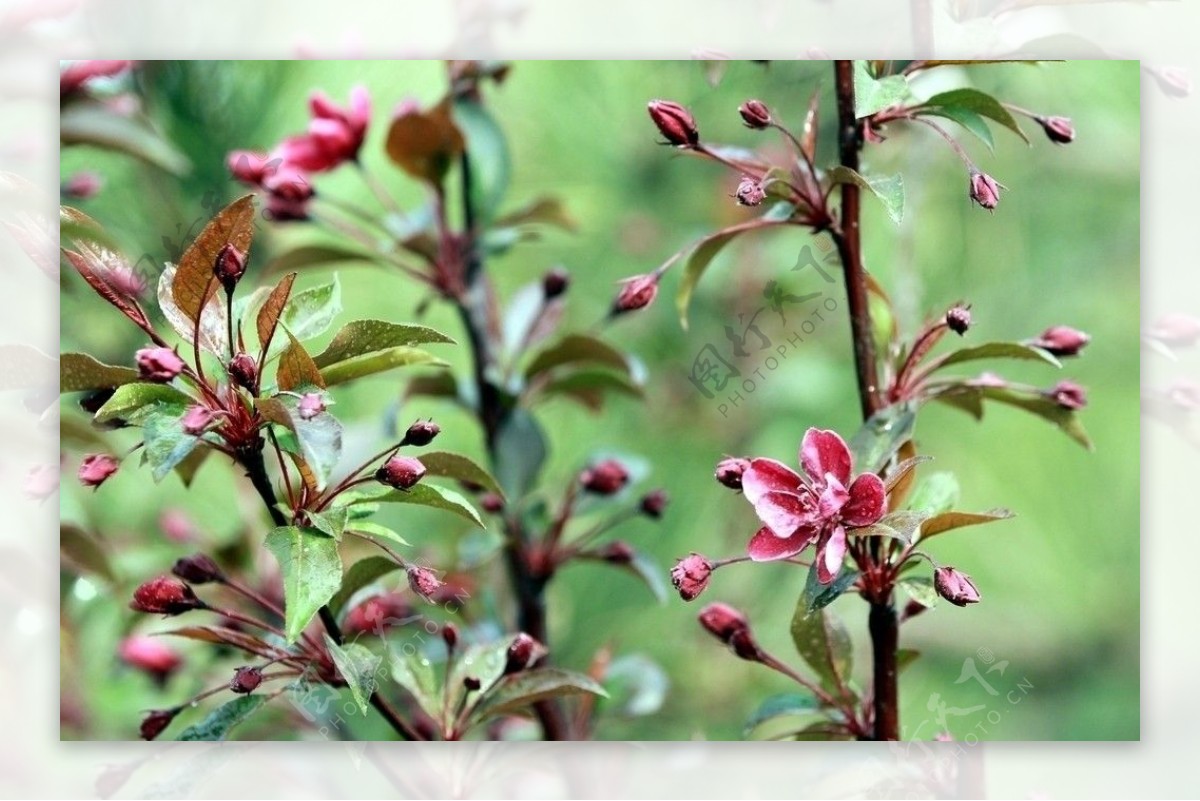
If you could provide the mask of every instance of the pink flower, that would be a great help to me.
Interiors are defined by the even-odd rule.
[[[358,86],[351,91],[349,108],[336,106],[323,92],[315,92],[310,99],[311,118],[307,133],[285,139],[272,154],[285,163],[305,171],[320,172],[331,170],[345,162],[355,160],[364,141],[371,114],[369,95],[364,87]]]
[[[60,75],[60,97],[65,96],[77,90],[93,78],[112,76],[118,74],[128,68],[132,62],[126,60],[86,60],[73,63],[66,67]]]
[[[678,562],[671,571],[672,582],[684,601],[691,601],[698,597],[706,588],[714,565],[705,557],[694,552]]]
[[[243,183],[253,186],[261,187],[265,178],[276,170],[280,163],[280,159],[272,154],[264,154],[246,150],[236,150],[229,153],[227,157],[227,167],[234,178]]]
[[[844,440],[834,432],[810,428],[804,436],[799,453],[804,476],[774,459],[754,458],[742,477],[744,493],[764,525],[749,542],[748,553],[755,562],[790,558],[814,542],[817,548],[818,579],[823,583],[830,583],[840,570],[847,548],[846,527],[863,527],[877,522],[886,510],[886,492],[882,480],[873,473],[860,474],[852,479],[851,454]]]
[[[182,665],[182,658],[178,653],[156,637],[141,635],[134,635],[124,639],[119,646],[118,654],[122,661],[131,666],[150,674],[156,681],[163,682]]]
[[[78,471],[78,479],[85,487],[98,487],[119,470],[120,462],[115,458],[106,454],[91,454],[84,457]]]

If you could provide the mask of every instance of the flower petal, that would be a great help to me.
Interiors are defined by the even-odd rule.
[[[818,578],[821,584],[830,584],[841,570],[847,548],[845,529],[839,525],[832,530],[824,544],[820,549],[817,556]]]
[[[849,484],[851,476],[851,454],[844,440],[835,431],[810,428],[806,433],[802,442],[800,453],[800,462],[807,473],[819,481],[828,473],[832,473],[843,486]]]
[[[824,487],[821,491],[819,501],[819,512],[822,517],[828,518],[838,515],[850,497],[849,493],[842,483],[831,473],[826,473],[824,477]]]
[[[788,538],[800,527],[811,523],[817,515],[814,501],[811,494],[800,495],[790,492],[773,491],[765,494],[754,504],[755,511],[761,521],[779,538]]]
[[[841,510],[841,516],[844,523],[851,526],[864,526],[873,524],[881,518],[886,510],[886,491],[884,483],[878,476],[872,473],[865,473],[858,476],[849,488],[849,499]]]
[[[749,543],[747,551],[752,560],[759,562],[778,560],[791,557],[799,553],[811,543],[816,533],[816,529],[812,527],[806,527],[799,530],[789,538],[782,539],[774,535],[768,527],[763,527],[754,535]]]
[[[756,504],[766,493],[776,491],[796,492],[803,484],[800,475],[783,463],[772,459],[757,458],[750,461],[750,467],[745,470],[742,476],[742,487],[744,495],[752,504]]]

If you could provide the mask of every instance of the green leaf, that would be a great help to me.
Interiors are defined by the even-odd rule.
[[[922,116],[935,116],[945,118],[957,123],[978,138],[988,147],[989,151],[994,151],[994,141],[990,130],[983,116],[969,109],[958,106],[932,108],[922,112]]]
[[[447,686],[450,708],[458,708],[466,696],[469,707],[474,707],[481,703],[488,693],[503,676],[507,661],[508,650],[514,641],[516,635],[510,635],[490,642],[470,645],[465,648],[455,661]],[[480,682],[480,689],[467,696],[464,681],[468,677],[476,679]],[[547,653],[544,647],[539,646],[531,656],[530,662],[536,662]]]
[[[909,85],[906,77],[902,75],[893,75],[878,80],[872,75],[867,61],[857,59],[854,63],[854,76],[855,114],[857,118],[866,117],[905,100],[909,94]]]
[[[917,534],[923,522],[931,515],[923,511],[897,510],[886,515],[878,522],[894,531],[899,539],[907,544],[914,542],[917,538]]]
[[[495,478],[483,468],[466,456],[449,452],[433,451],[419,454],[419,459],[425,467],[427,476],[451,478],[480,486],[504,498],[504,493]]]
[[[792,211],[790,204],[780,203],[756,220],[728,227],[704,238],[691,249],[685,264],[685,268],[676,297],[676,307],[679,314],[682,328],[686,330],[688,326],[688,310],[695,287],[711,262],[727,244],[740,234],[752,230],[785,223],[786,219],[774,219],[768,216],[777,209],[786,206],[789,217]],[[667,262],[669,265],[689,251],[685,250],[678,253]]]
[[[930,578],[925,576],[919,577],[906,577],[899,580],[896,585],[906,593],[909,597],[928,608],[936,607],[939,597]]]
[[[588,676],[558,668],[551,667],[524,671],[507,676],[500,680],[491,691],[487,693],[475,711],[475,716],[479,721],[490,717],[513,713],[544,699],[576,694],[590,694],[602,697],[608,697],[603,688]]]
[[[290,526],[274,528],[265,538],[265,546],[274,554],[280,565],[283,577],[285,601],[286,637],[289,644],[295,642],[321,607],[328,603],[342,584],[342,565],[336,541],[315,529]]]
[[[331,386],[402,367],[426,365],[433,367],[449,367],[448,363],[420,349],[404,347],[398,347],[339,362],[321,370],[320,374],[326,386]]]
[[[1074,440],[1089,450],[1094,448],[1075,410],[1063,407],[1050,398],[1040,394],[1029,394],[1012,389],[987,387],[981,389],[982,396],[987,399],[1019,408],[1043,418],[1056,426]]]
[[[390,573],[400,569],[400,565],[390,558],[382,556],[371,556],[355,562],[346,573],[337,592],[333,595],[328,604],[333,614],[339,614],[354,594],[369,584]]]
[[[508,415],[497,434],[495,450],[495,475],[507,498],[516,500],[522,498],[534,484],[547,455],[547,444],[540,425],[527,410],[517,407]]]
[[[581,334],[569,334],[557,342],[540,351],[525,370],[525,376],[531,378],[563,365],[591,364],[611,368],[628,375],[630,371],[629,364],[623,353],[597,338]]]
[[[819,704],[816,698],[810,694],[794,693],[783,693],[766,697],[743,727],[743,739],[775,739],[796,732],[800,723],[819,712]],[[781,725],[788,727],[783,731],[776,731]]]
[[[59,124],[61,144],[66,145],[90,145],[115,150],[133,156],[168,172],[180,175],[186,172],[190,166],[187,158],[156,132],[141,115],[126,115],[114,111],[99,101],[76,100],[61,107]]]
[[[368,354],[404,347],[435,343],[456,344],[455,340],[435,329],[420,325],[391,323],[379,320],[365,319],[350,322],[340,329],[326,348],[313,358],[318,367],[323,368]]]
[[[832,690],[845,683],[850,674],[852,663],[852,652],[849,636],[840,619],[827,609],[821,609],[810,616],[802,598],[796,607],[791,624],[791,635],[798,653],[818,675],[825,687]]]
[[[490,111],[479,101],[466,97],[460,97],[453,102],[454,121],[461,132],[465,135],[470,169],[472,203],[479,220],[485,227],[492,221],[508,189],[511,169],[511,159],[506,139],[503,131]]]
[[[950,510],[958,501],[960,493],[958,482],[953,473],[943,471],[929,474],[918,483],[908,503],[908,507],[913,510],[925,512],[927,517],[937,515]]]
[[[421,483],[407,490],[392,490],[381,496],[375,496],[372,500],[388,503],[401,503],[419,505],[451,512],[468,520],[482,528],[483,524],[478,512],[460,493],[450,489],[430,484]]]
[[[365,263],[372,264],[378,261],[377,256],[359,249],[335,244],[317,244],[300,246],[286,251],[271,261],[267,271],[274,272],[292,272],[314,267],[346,263]]]
[[[822,721],[811,724],[787,738],[798,741],[826,741],[853,740],[854,737],[843,724],[829,721]]]
[[[655,714],[662,708],[670,688],[670,679],[665,669],[657,662],[644,654],[634,653],[617,657],[604,672],[603,685],[610,698],[605,704],[605,708],[625,717],[639,717]]]
[[[1009,359],[1039,361],[1061,368],[1061,362],[1050,353],[1040,348],[1013,342],[994,342],[956,350],[936,360],[930,367],[930,372],[964,362],[987,359]]]
[[[1028,144],[1028,139],[1013,116],[1000,102],[990,95],[972,88],[959,88],[933,96],[919,107],[923,110],[953,108],[963,109],[993,120],[1012,131]]]
[[[370,704],[370,698],[377,686],[376,675],[382,663],[382,658],[374,654],[365,646],[355,643],[340,646],[326,633],[324,638],[327,649],[341,677],[345,680],[355,702],[363,714],[367,714]]]
[[[850,440],[849,444],[856,472],[878,472],[892,459],[903,443],[911,438],[915,423],[915,413],[911,404],[903,403],[886,407],[873,415]]]
[[[360,534],[365,534],[374,537],[391,541],[406,547],[411,547],[411,544],[397,532],[387,527],[365,520],[352,522],[347,525],[347,529]]]
[[[249,694],[237,697],[214,710],[201,722],[185,729],[178,737],[177,741],[224,741],[232,729],[246,720],[267,702],[269,696],[258,694]]]
[[[335,318],[342,310],[340,284],[336,273],[332,281],[294,294],[284,307],[280,320],[283,326],[297,339],[302,341],[318,336],[327,330]]]
[[[665,578],[666,572],[650,557],[641,551],[635,551],[632,559],[627,563],[613,565],[631,573],[645,584],[660,605],[666,603],[668,596]]]
[[[981,513],[971,513],[950,511],[929,518],[921,526],[921,538],[926,539],[935,535],[958,528],[1009,519],[1015,516],[1012,512],[1006,509],[999,508]]]
[[[267,398],[261,398],[256,401],[256,408],[263,418],[292,432],[296,437],[300,456],[311,470],[318,488],[324,487],[341,456],[343,430],[339,421],[329,412],[318,414],[306,420],[300,415],[298,407],[300,399],[292,395],[282,394]]]
[[[346,507],[333,506],[323,512],[307,512],[307,516],[312,526],[318,530],[340,541],[343,533],[347,527],[349,511]]]
[[[903,220],[905,197],[903,175],[866,177],[847,167],[839,165],[829,171],[830,180],[834,183],[851,183],[870,192],[880,200],[893,223],[899,223]]]
[[[178,405],[156,404],[145,408],[138,416],[142,429],[144,443],[143,454],[147,463],[151,465],[153,479],[159,483],[201,443],[200,438],[185,432],[180,421],[186,409]]]
[[[418,703],[422,710],[435,721],[442,721],[443,707],[437,674],[435,666],[419,647],[409,643],[407,647],[392,650],[392,676],[394,681],[410,693]]]
[[[616,393],[636,398],[645,397],[642,388],[620,374],[602,370],[577,370],[554,378],[541,386],[537,394],[539,398],[565,397],[575,400],[592,411],[600,411],[607,393]]]
[[[161,404],[177,407],[183,407],[192,403],[192,399],[184,393],[167,384],[157,383],[128,383],[119,386],[111,397],[97,411],[94,417],[96,423],[106,423],[117,419],[128,420],[134,417],[136,412],[146,407]]]
[[[62,353],[59,361],[60,393],[86,391],[119,387],[137,381],[139,377],[138,371],[133,368],[103,364],[90,355],[81,353]]]
[[[116,584],[117,577],[110,560],[108,551],[103,541],[78,526],[63,522],[60,526],[60,553],[64,564],[72,567],[80,575],[96,575],[110,584]]]
[[[798,607],[803,606],[806,614],[810,614],[827,606],[839,597],[851,587],[860,575],[858,571],[844,566],[832,582],[826,585],[820,583],[817,566],[815,562],[809,569],[804,590]],[[848,533],[857,534],[864,529],[855,529]]]

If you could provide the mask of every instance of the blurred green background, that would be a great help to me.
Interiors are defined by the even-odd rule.
[[[994,215],[970,203],[963,166],[932,132],[892,126],[885,143],[866,149],[865,171],[904,175],[908,207],[899,226],[866,198],[862,237],[867,266],[892,296],[904,333],[959,299],[973,304],[971,342],[1032,337],[1051,324],[1068,324],[1092,333],[1092,345],[1060,375],[1035,365],[986,365],[1013,379],[1047,386],[1068,375],[1089,388],[1090,403],[1082,418],[1096,445],[1090,454],[1043,422],[1008,408],[990,408],[982,425],[945,406],[928,407],[918,422],[919,449],[959,476],[963,510],[1011,507],[1017,519],[940,538],[929,546],[936,558],[972,574],[985,602],[962,610],[945,604],[905,625],[901,644],[923,653],[901,680],[903,735],[926,740],[946,728],[958,739],[1135,739],[1139,737],[1138,234],[1139,75],[1133,61],[942,67],[914,85],[919,96],[969,84],[1027,109],[1073,117],[1079,138],[1070,147],[1053,146],[1029,123],[1032,147],[997,129],[996,153],[961,138],[980,166],[1009,188]],[[699,236],[748,215],[729,199],[737,177],[658,145],[644,106],[650,98],[671,98],[692,108],[706,140],[778,148],[776,139],[743,128],[735,108],[750,96],[762,99],[788,123],[799,124],[814,89],[822,93],[820,163],[833,159],[832,67],[826,62],[732,63],[714,88],[697,62],[522,62],[486,99],[509,134],[513,166],[511,207],[542,194],[559,195],[580,225],[577,235],[553,232],[489,263],[502,298],[559,263],[573,275],[564,330],[583,330],[603,316],[620,278],[648,271]],[[844,295],[811,270],[789,271],[805,244],[819,255],[826,244],[797,229],[744,237],[720,256],[699,286],[686,333],[672,308],[678,273],[669,273],[657,304],[607,330],[604,337],[642,358],[648,371],[644,400],[613,396],[597,416],[559,399],[539,410],[553,446],[542,483],[559,488],[599,449],[638,456],[650,466],[645,487],[664,486],[673,499],[663,521],[634,520],[619,533],[668,567],[692,549],[714,557],[739,553],[757,524],[747,503],[712,482],[712,466],[725,454],[770,456],[794,463],[799,439],[809,425],[852,433],[860,422],[844,312],[829,314],[741,404],[724,414],[687,381],[693,358],[705,343],[730,353],[724,330],[761,307],[764,284],[775,277],[796,294],[825,290],[844,308]],[[194,165],[187,177],[173,177],[118,155],[82,147],[63,151],[63,179],[87,168],[104,177],[104,191],[78,205],[105,225],[134,258],[161,265],[198,231],[211,208],[243,193],[227,178],[223,156],[235,148],[266,148],[307,124],[306,94],[319,87],[342,103],[355,82],[370,88],[375,115],[363,153],[365,162],[407,206],[422,200],[420,189],[387,161],[382,145],[391,108],[410,96],[427,105],[445,93],[445,66],[437,62],[151,62],[137,77],[147,113]],[[255,498],[214,458],[187,492],[174,475],[155,487],[145,469],[125,469],[95,494],[63,481],[62,517],[96,527],[112,547],[122,584],[110,589],[63,573],[63,737],[120,740],[134,736],[141,710],[167,705],[228,676],[234,661],[184,643],[190,665],[163,690],[118,663],[113,651],[124,632],[169,628],[169,622],[144,620],[125,609],[130,589],[193,549],[166,540],[157,521],[165,509],[185,509],[212,546],[262,536]],[[795,664],[787,627],[805,572],[789,565],[736,565],[718,572],[702,600],[686,605],[673,594],[662,607],[632,577],[595,564],[567,567],[550,589],[551,646],[558,663],[583,669],[599,647],[646,655],[665,667],[671,686],[661,711],[648,717],[605,720],[596,736],[619,739],[731,739],[765,696],[791,689],[785,679],[725,653],[694,621],[702,603],[721,599],[748,612],[761,644]],[[391,417],[434,416],[444,427],[439,445],[481,458],[480,436],[465,413],[428,400],[397,408],[408,373],[370,378],[338,393],[335,411],[348,427],[347,459],[375,448]],[[63,280],[62,345],[128,364],[139,333],[75,281]],[[364,317],[412,321],[425,294],[406,279],[378,268],[340,269],[345,320]],[[404,512],[393,519],[433,565],[450,568],[466,531],[453,518]],[[848,596],[835,605],[855,636],[858,678],[869,670],[864,604]],[[309,226],[267,227],[256,243],[255,262],[286,245],[320,238]],[[317,180],[318,189],[370,207],[374,201],[356,175],[345,169]],[[773,312],[761,316],[762,331],[779,345],[809,312],[795,310],[784,325]],[[461,333],[451,309],[434,302],[423,321],[457,336]],[[440,349],[461,375],[468,364],[463,348]],[[281,736],[281,729],[247,725],[240,736]],[[481,588],[479,598],[508,613],[507,600]],[[328,279],[327,269],[300,277],[303,287]],[[503,570],[492,564],[483,585],[499,586]],[[65,442],[72,474],[81,453]],[[762,362],[752,353],[742,366],[750,373]]]

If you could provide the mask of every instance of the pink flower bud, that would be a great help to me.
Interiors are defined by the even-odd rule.
[[[749,177],[743,177],[740,182],[735,192],[735,197],[739,205],[750,207],[755,207],[760,205],[766,197],[766,193],[762,185],[757,181]]]
[[[236,247],[227,243],[219,251],[214,261],[213,270],[215,276],[227,290],[232,289],[246,272],[246,254]]]
[[[653,100],[648,103],[648,111],[653,121],[668,143],[680,147],[695,147],[699,142],[699,136],[695,121],[691,113],[681,105],[671,101]]]
[[[215,420],[218,416],[214,411],[203,405],[193,405],[188,408],[180,420],[181,425],[185,433],[194,436],[201,436]]]
[[[640,508],[643,514],[654,519],[661,518],[669,500],[667,493],[661,489],[656,489],[646,494],[642,499],[640,504]]]
[[[743,614],[737,610],[723,603],[713,603],[703,609],[698,616],[699,623],[711,634],[722,642],[729,643],[731,639],[738,631],[749,631],[749,623]]]
[[[253,392],[258,378],[258,367],[254,358],[246,352],[238,352],[230,361],[227,367],[230,378],[236,383],[249,391]]]
[[[935,570],[934,579],[935,589],[940,596],[954,605],[961,606],[979,602],[981,597],[977,589],[968,575],[950,567],[940,567]]]
[[[440,426],[432,421],[418,421],[409,426],[400,444],[421,447],[429,444],[440,434]]]
[[[386,629],[401,625],[414,617],[413,609],[407,600],[399,593],[395,592],[373,596],[364,600],[348,612],[342,627],[346,634],[362,634],[381,635]]]
[[[275,171],[282,161],[269,155],[245,150],[239,150],[228,153],[226,164],[232,176],[237,180],[248,185],[260,187],[267,176]]]
[[[706,588],[714,565],[705,557],[694,552],[680,560],[672,569],[670,574],[673,585],[679,592],[682,599],[689,602],[697,598]]]
[[[170,381],[180,374],[184,367],[184,362],[173,349],[163,347],[152,347],[138,350],[134,356],[142,379],[148,381],[164,383]]]
[[[389,459],[375,474],[376,480],[384,484],[400,490],[407,490],[414,486],[422,479],[426,472],[425,467],[417,458],[397,455]]]
[[[600,495],[612,495],[620,491],[629,480],[629,474],[621,463],[613,459],[606,459],[583,471],[580,476],[580,481],[585,490]]]
[[[65,182],[62,188],[63,193],[69,197],[80,200],[86,200],[96,195],[101,189],[103,185],[103,180],[97,173],[89,171],[82,171],[75,174]]]
[[[299,416],[303,420],[310,420],[326,411],[326,405],[323,396],[319,393],[305,393],[300,399],[297,406]]]
[[[154,710],[148,713],[140,725],[140,735],[142,739],[149,741],[156,739],[171,723],[181,710],[177,708],[168,710]]]
[[[205,604],[195,596],[190,586],[178,580],[165,576],[161,576],[144,583],[135,590],[130,608],[136,611],[152,614],[161,614],[169,616],[177,615],[191,610],[207,608]]]
[[[458,628],[452,623],[447,623],[442,626],[441,632],[442,638],[448,649],[454,649],[459,640],[459,635]]]
[[[767,128],[772,123],[772,117],[767,106],[759,100],[748,100],[739,107],[738,111],[746,126],[750,128],[759,130]]]
[[[764,653],[755,641],[749,627],[734,632],[730,637],[728,644],[735,655],[744,660],[759,662],[763,660]]]
[[[1029,342],[1029,344],[1043,349],[1055,356],[1064,357],[1077,355],[1090,341],[1090,336],[1084,332],[1065,326],[1055,326],[1047,329],[1037,338]]]
[[[174,575],[192,584],[223,583],[226,577],[214,560],[202,553],[198,553],[178,559],[171,570]]]
[[[976,170],[970,172],[970,198],[983,208],[990,211],[995,209],[999,202],[1001,185],[990,176]]]
[[[1086,390],[1076,383],[1068,380],[1062,380],[1048,391],[1047,395],[1061,407],[1071,410],[1079,410],[1084,408],[1087,404]]]
[[[744,458],[728,457],[717,464],[714,475],[717,481],[721,484],[733,490],[740,491],[742,487],[742,475],[750,466],[750,461]]]
[[[1194,346],[1200,339],[1200,318],[1182,313],[1170,313],[1159,319],[1148,331],[1149,336],[1159,340],[1166,344],[1182,347]]]
[[[480,505],[483,510],[489,513],[496,514],[504,510],[504,500],[498,495],[494,493],[486,493],[480,500]]]
[[[969,329],[971,322],[971,315],[968,307],[958,306],[956,305],[947,311],[945,317],[945,321],[948,328],[961,336]]]
[[[545,647],[533,637],[522,632],[515,636],[507,651],[504,675],[508,675],[526,670],[547,653]]]
[[[570,280],[569,273],[561,267],[554,267],[545,273],[542,280],[542,284],[544,296],[548,301],[564,294],[569,286]]]
[[[409,585],[413,592],[427,600],[431,600],[438,590],[443,584],[430,569],[413,565],[409,565],[406,571]]]
[[[649,306],[657,297],[659,276],[653,273],[624,279],[613,305],[612,314],[616,315],[640,309]]]
[[[78,479],[85,487],[98,487],[119,470],[119,461],[110,455],[104,454],[89,454],[83,459],[78,472]]]
[[[605,545],[597,550],[597,555],[604,560],[612,564],[622,565],[626,565],[632,562],[636,555],[634,548],[626,542],[622,541],[615,541]]]
[[[157,637],[141,635],[133,635],[121,641],[118,652],[120,659],[127,664],[150,675],[157,683],[164,683],[183,663],[182,656]]]
[[[201,538],[195,524],[186,513],[178,509],[167,509],[159,516],[159,526],[167,539],[179,543],[188,543],[197,541]]]
[[[1075,137],[1075,130],[1070,119],[1062,116],[1040,117],[1034,119],[1042,128],[1049,139],[1056,144],[1067,144],[1072,142]]]
[[[230,681],[229,688],[232,692],[239,694],[250,694],[261,684],[263,677],[260,668],[252,666],[243,666],[235,669],[234,675]]]

